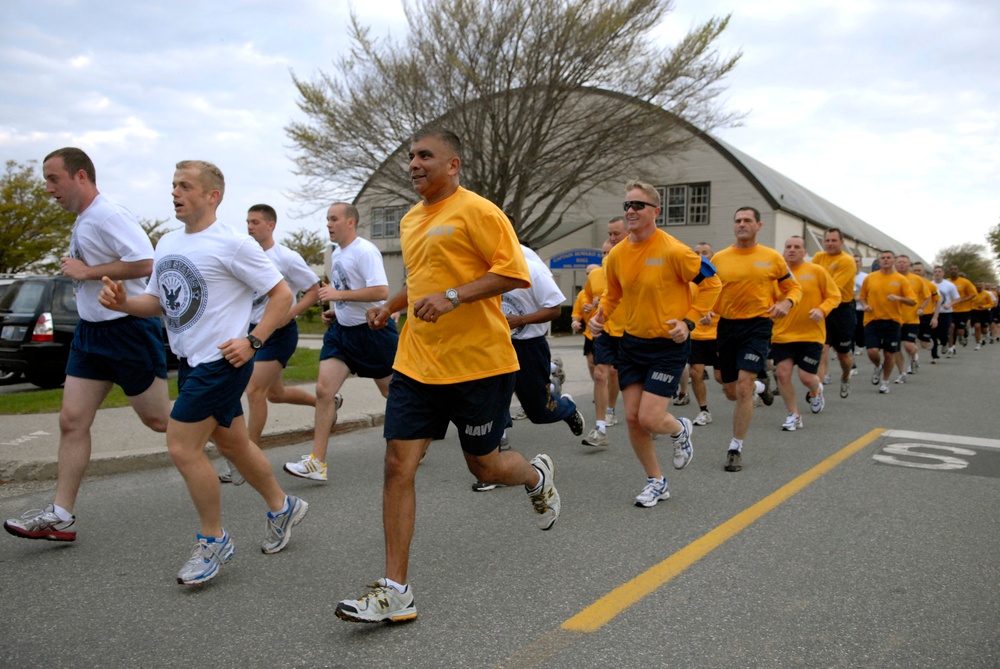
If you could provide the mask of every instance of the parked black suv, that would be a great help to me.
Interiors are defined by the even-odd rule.
[[[29,383],[45,388],[59,387],[65,381],[65,369],[76,325],[79,319],[72,280],[64,277],[27,277],[10,283],[0,301],[0,372],[22,372]]]

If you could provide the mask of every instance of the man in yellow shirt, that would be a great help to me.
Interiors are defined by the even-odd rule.
[[[879,385],[879,394],[889,394],[889,380],[895,359],[900,347],[901,325],[903,321],[901,305],[916,306],[916,299],[909,282],[895,270],[895,253],[890,250],[882,250],[879,257],[879,271],[870,273],[865,279],[858,298],[865,313],[864,317],[867,354],[875,367],[872,379],[873,385]]]
[[[919,366],[918,342],[920,326],[920,314],[927,309],[931,303],[932,295],[925,281],[918,275],[910,271],[911,267],[909,256],[901,253],[895,260],[896,271],[902,275],[909,283],[915,297],[916,305],[912,306],[904,306],[900,309],[904,320],[901,325],[901,349],[896,355],[896,363],[901,374],[893,383],[905,383],[908,378],[908,374],[916,371]],[[908,365],[904,359],[904,350],[909,359]]]
[[[623,205],[629,236],[612,249],[605,263],[607,288],[597,313],[590,323],[595,336],[620,313],[624,311],[625,323],[619,350],[618,369],[631,445],[646,474],[646,485],[635,499],[636,506],[651,507],[670,496],[655,450],[652,434],[671,434],[674,442],[673,467],[682,470],[690,461],[694,452],[691,441],[692,423],[688,418],[676,418],[668,411],[671,399],[675,395],[689,355],[689,336],[696,318],[709,311],[719,291],[719,281],[712,265],[655,225],[660,211],[660,198],[655,186],[639,181],[626,183],[626,199]],[[697,304],[691,304],[690,282],[702,284]]]
[[[712,418],[707,401],[707,387],[705,381],[705,367],[712,366],[714,379],[721,385],[722,381],[717,358],[717,336],[718,314],[705,319],[705,315],[696,321],[697,325],[691,336],[691,352],[689,357],[690,375],[690,383],[694,397],[699,407],[699,412],[692,421],[695,426],[705,426],[712,422]],[[710,262],[715,252],[707,242],[701,242],[695,245],[694,251]],[[692,292],[692,302],[697,302],[697,296],[701,289],[701,285],[692,283],[690,287]]]
[[[919,319],[918,339],[920,348],[931,349],[933,337],[932,333],[937,326],[941,304],[941,299],[936,284],[927,276],[925,267],[920,260],[912,263],[910,272],[923,279],[926,288],[930,295],[930,299],[926,306],[922,308],[918,307],[917,311]]]
[[[971,319],[973,326],[976,343],[975,350],[981,350],[986,338],[990,333],[991,313],[996,304],[993,293],[989,290],[987,282],[980,282],[977,295],[972,299]]]
[[[802,290],[783,258],[776,250],[758,245],[756,237],[762,226],[759,211],[752,207],[741,207],[734,213],[734,233],[736,240],[733,245],[716,253],[713,259],[723,286],[714,311],[720,315],[718,327],[718,357],[726,398],[736,402],[733,419],[733,436],[728,449],[724,469],[729,472],[741,472],[743,443],[753,417],[753,396],[766,390],[764,384],[757,381],[757,375],[766,369],[773,321],[783,318],[801,298]],[[778,282],[779,301],[774,298],[773,283]]]
[[[953,303],[953,330],[950,340],[950,345],[953,349],[956,342],[965,347],[968,342],[967,331],[970,314],[972,307],[971,302],[978,292],[974,284],[962,274],[959,267],[953,264],[949,269],[949,279],[955,286],[959,294],[959,299]]]
[[[394,312],[407,308],[407,319],[400,334],[386,409],[384,435],[387,441],[384,470],[383,519],[386,547],[386,574],[361,599],[340,601],[334,614],[352,622],[407,621],[417,617],[412,590],[407,583],[409,553],[416,517],[415,475],[419,461],[431,440],[444,438],[449,423],[455,423],[468,468],[477,480],[525,487],[542,530],[549,530],[559,516],[560,500],[553,483],[553,463],[547,455],[538,455],[529,462],[514,450],[499,451],[500,438],[507,423],[518,362],[499,297],[506,291],[530,286],[527,263],[509,219],[495,204],[459,186],[462,141],[450,130],[430,126],[414,135],[410,147],[409,177],[421,200],[400,221],[400,243],[407,274],[407,285],[384,304],[368,311],[368,323],[375,329],[385,326]]]
[[[853,257],[843,251],[843,236],[840,228],[829,228],[824,235],[824,250],[815,254],[812,262],[823,267],[832,276],[840,294],[841,304],[837,305],[826,318],[826,340],[820,362],[818,373],[825,382],[829,382],[827,370],[830,346],[836,350],[841,369],[840,390],[840,398],[846,398],[850,391],[850,372],[854,365],[852,353],[856,316],[853,285],[858,270]]]
[[[802,298],[787,316],[775,322],[771,339],[771,357],[775,365],[775,374],[782,399],[788,411],[787,417],[781,428],[787,432],[802,428],[803,423],[797,407],[792,380],[792,368],[798,365],[800,382],[807,388],[807,399],[812,413],[819,414],[825,407],[824,389],[818,373],[820,358],[823,354],[825,341],[829,341],[826,330],[831,312],[842,305],[840,291],[834,279],[823,266],[805,261],[805,240],[800,236],[792,236],[786,241],[783,256],[802,289]],[[853,329],[847,331],[852,337]],[[853,303],[849,308],[853,313]]]
[[[616,367],[620,340],[624,329],[624,312],[606,324],[604,331],[596,335],[592,333],[593,341],[595,426],[587,436],[582,440],[582,444],[595,448],[606,448],[611,444],[605,429],[616,424],[615,410],[619,389],[619,383]],[[591,308],[588,312],[592,317],[606,289],[606,274],[604,264],[589,275],[584,288],[586,299],[591,303]],[[619,237],[611,232],[612,226],[617,223],[613,220],[609,225],[609,238],[601,245],[605,264],[608,255]],[[624,229],[624,219],[619,223]]]

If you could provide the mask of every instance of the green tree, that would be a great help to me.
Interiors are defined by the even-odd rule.
[[[58,270],[58,257],[68,252],[68,245],[76,215],[61,208],[46,191],[44,180],[36,172],[37,161],[29,161],[24,165],[8,159],[4,173],[0,177],[0,273],[28,271],[50,273]]]
[[[318,206],[366,188],[409,202],[416,201],[406,170],[406,138],[433,121],[443,122],[464,140],[463,184],[503,207],[513,219],[523,244],[541,244],[563,221],[582,217],[570,211],[582,196],[640,173],[651,158],[664,159],[684,149],[691,140],[690,124],[704,131],[739,123],[743,115],[725,111],[719,100],[723,81],[741,55],[721,56],[714,45],[730,18],[713,18],[695,27],[672,48],[656,46],[653,33],[672,7],[672,0],[415,0],[404,5],[410,30],[403,44],[377,39],[352,14],[350,54],[335,63],[334,74],[321,73],[315,82],[293,77],[307,121],[293,123],[285,128],[297,151],[298,174],[305,178],[299,197]]]
[[[168,224],[168,219],[155,219],[139,218],[138,223],[149,238],[155,249],[155,247],[161,237],[167,233],[178,228],[174,227],[169,227],[163,228]]]
[[[993,253],[995,261],[1000,262],[1000,223],[989,230],[987,234],[987,241]]]
[[[957,265],[969,280],[977,284],[982,281],[996,283],[997,279],[993,264],[987,254],[985,245],[968,242],[963,244],[947,247],[941,250],[936,257],[935,264],[943,266],[947,275],[948,268],[952,265]]]
[[[302,256],[308,265],[322,265],[324,261],[324,254],[327,242],[317,231],[301,228],[288,233],[282,244]]]

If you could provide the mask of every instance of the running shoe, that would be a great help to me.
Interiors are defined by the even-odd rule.
[[[740,451],[732,450],[728,450],[727,455],[726,463],[724,466],[725,471],[730,472],[739,472],[742,470],[741,453]]]
[[[801,417],[798,413],[789,413],[781,427],[782,431],[794,431],[803,427],[803,423]]]
[[[841,381],[840,385],[840,389],[839,393],[841,398],[847,398],[850,393],[850,381]]]
[[[831,382],[831,375],[828,373],[824,375],[823,381],[822,381],[824,385],[829,385]]]
[[[558,518],[561,506],[559,495],[554,485],[554,466],[549,456],[545,454],[539,454],[529,462],[542,474],[542,481],[537,489],[528,491],[529,496],[535,512],[539,516],[537,520],[538,527],[543,530],[547,530],[551,528]]]
[[[527,418],[526,414],[523,407],[519,407],[512,417],[512,420],[522,420]]]
[[[698,415],[692,421],[694,425],[704,426],[712,422],[712,416],[710,412],[706,411],[700,411]]]
[[[761,381],[764,386],[764,390],[759,394],[764,405],[767,406],[772,406],[774,399],[774,393],[771,387],[770,376],[765,374],[764,378]]]
[[[595,448],[609,448],[610,442],[606,434],[595,427],[595,428],[591,430],[587,437],[582,440],[582,444]]]
[[[878,364],[874,369],[871,379],[872,385],[879,385],[882,379],[882,366]]]
[[[290,539],[292,527],[300,523],[304,518],[308,510],[308,503],[301,499],[288,494],[287,498],[288,510],[275,515],[267,511],[267,521],[266,525],[268,534],[262,545],[262,552],[269,554],[277,553],[285,547]]]
[[[328,464],[317,459],[310,453],[303,456],[298,462],[288,462],[284,464],[284,470],[291,475],[302,478],[319,481],[328,481]]]
[[[418,617],[411,588],[408,584],[403,594],[388,584],[384,578],[380,578],[376,583],[369,586],[370,592],[364,595],[359,600],[343,600],[337,606],[335,612],[337,617],[347,621],[367,623],[390,622],[394,623],[411,621]]]
[[[502,452],[507,451],[511,449],[509,436],[507,435],[505,431],[501,437],[499,447],[499,451]],[[426,452],[425,450],[424,456],[426,456]],[[423,459],[422,455],[421,462]]]
[[[643,489],[635,499],[635,506],[649,508],[654,506],[660,501],[668,499],[670,495],[666,479],[647,478],[647,483]]]
[[[812,413],[815,414],[822,412],[825,407],[825,400],[823,392],[823,385],[820,384],[818,392],[816,395],[809,395],[807,392],[807,399]]]
[[[693,444],[691,439],[693,428],[692,422],[688,418],[682,417],[677,419],[682,427],[680,434],[673,438],[674,449],[673,460],[673,464],[674,468],[679,470],[685,468],[690,462],[693,457]]]
[[[890,388],[888,382],[883,381],[879,387],[877,391],[881,394],[887,394],[890,392]]]
[[[231,561],[235,552],[235,546],[227,533],[224,529],[222,539],[206,537],[200,534],[197,535],[197,544],[190,558],[182,567],[177,576],[177,583],[184,585],[194,585],[206,582],[217,575],[221,565]]]
[[[673,406],[682,406],[690,404],[690,396],[686,393],[679,393],[673,402]]]
[[[617,425],[618,423],[615,412],[612,410],[607,410],[606,415],[606,419],[605,421],[606,427],[611,427]]]
[[[905,384],[907,381],[907,375],[906,373],[902,373],[892,382],[895,384]]]
[[[585,420],[581,412],[578,409],[574,414],[564,421],[570,426],[572,432],[575,436],[579,436],[583,434],[585,427]],[[572,395],[564,394],[560,397],[573,401]]]
[[[476,482],[472,484],[472,490],[476,492],[480,492],[492,490],[498,487],[498,484],[494,483],[489,483],[477,480]]]
[[[344,400],[343,395],[339,392],[335,394],[334,402],[336,411],[338,410],[343,406]]]
[[[554,357],[550,360],[555,367],[555,370],[551,372],[551,375],[558,379],[561,386],[565,381],[565,374],[562,359],[558,357]]]
[[[241,485],[245,482],[245,478],[239,472],[232,464],[229,460],[223,457],[223,463],[220,471],[217,475],[221,483],[231,483],[237,486]]]
[[[55,512],[53,503],[42,509],[27,510],[19,519],[9,519],[5,521],[4,528],[8,533],[22,538],[33,539],[42,539],[52,541],[73,542],[76,538],[76,531],[71,529],[75,522],[75,515],[66,521],[60,520]]]

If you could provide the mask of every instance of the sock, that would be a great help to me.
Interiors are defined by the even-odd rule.
[[[268,512],[268,514],[271,518],[275,518],[278,516],[288,512],[290,508],[290,500],[286,494],[284,501],[283,507],[277,512]]]
[[[539,476],[539,480],[537,484],[532,488],[525,487],[529,494],[534,494],[541,490],[544,483],[544,476],[541,470],[533,465],[531,466],[538,472]]]
[[[558,369],[557,365],[554,363],[550,362],[550,375],[555,373]]]
[[[606,413],[611,415],[613,417],[615,414],[615,408],[613,407],[609,407],[606,409]]]
[[[765,385],[759,380],[755,380],[755,390],[756,394],[760,394],[764,392],[765,392]]]
[[[53,504],[54,513],[58,517],[60,521],[68,521],[74,518],[72,513],[61,507],[57,505]]]
[[[708,412],[708,406],[706,405],[700,405],[700,410],[706,412]]]
[[[408,586],[404,584],[400,584],[388,578],[384,578],[386,584],[392,587],[396,590],[401,594],[405,593]]]
[[[595,424],[598,430],[602,433],[606,433],[606,422],[603,420],[596,420]]]
[[[503,439],[507,438],[507,434],[506,429],[503,431],[502,438]]]
[[[743,445],[743,440],[734,438],[732,439],[728,450],[733,451],[741,452]]]

